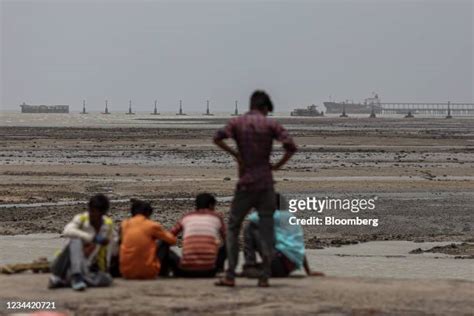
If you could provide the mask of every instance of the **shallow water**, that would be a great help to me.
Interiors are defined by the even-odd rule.
[[[222,122],[232,117],[233,110],[228,112],[217,112],[212,116],[205,116],[198,112],[190,112],[182,116],[177,116],[175,112],[163,112],[159,115],[151,115],[150,112],[138,112],[134,115],[126,115],[126,109],[114,111],[108,115],[104,115],[99,112],[91,112],[85,115],[78,112],[73,112],[65,114],[45,113],[22,113],[18,111],[2,110],[0,106],[0,126],[45,127],[100,127],[104,128],[111,127],[144,127],[177,128],[196,129],[209,128],[213,129],[222,126]],[[368,118],[367,114],[355,115],[351,115],[347,122],[347,127],[344,122],[341,126],[318,124],[314,124],[313,120],[324,120],[328,118],[339,119],[339,114],[332,114],[324,117],[291,117],[298,120],[299,124],[286,124],[287,129],[314,130],[330,130],[339,131],[346,130],[348,126],[354,124],[359,125],[358,120]],[[431,122],[446,122],[441,120],[444,116],[422,116],[418,115],[417,118],[424,118]],[[419,123],[409,123],[413,120],[404,120],[405,128],[416,130],[420,129]],[[276,118],[290,118],[289,112],[278,112],[273,115]],[[381,115],[380,118],[391,119],[403,119],[403,115]],[[375,129],[377,126],[371,126],[364,122],[364,129]],[[470,120],[474,117],[456,117],[456,119]],[[246,109],[242,108],[240,112],[243,113]]]
[[[330,276],[386,277],[391,278],[426,279],[461,279],[474,281],[474,259],[454,259],[454,256],[437,253],[409,254],[411,250],[418,248],[426,250],[436,246],[451,244],[451,242],[433,242],[417,243],[409,241],[376,241],[337,248],[327,248],[320,250],[308,250],[307,254],[309,262],[314,270],[321,271]]]
[[[0,265],[12,263],[28,263],[40,257],[52,258],[58,250],[62,249],[66,242],[66,239],[60,238],[58,234],[29,234],[31,235],[0,236]]]
[[[474,281],[474,260],[466,259],[455,259],[451,256],[442,254],[409,254],[409,251],[420,247],[425,250],[435,246],[450,244],[449,242],[439,242],[417,243],[405,241],[378,241],[336,248],[328,248],[320,250],[308,250],[307,255],[311,267],[315,270],[324,272],[329,276],[374,277],[419,279],[461,279]],[[0,236],[0,265],[11,263],[29,262],[40,257],[52,258],[56,252],[62,248],[66,241],[57,234],[30,234],[32,235]]]

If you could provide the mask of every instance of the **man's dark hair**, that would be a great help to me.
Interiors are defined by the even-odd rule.
[[[268,94],[265,92],[261,90],[257,90],[251,95],[250,102],[250,108],[253,109],[262,110],[260,111],[268,110],[268,112],[273,112],[273,104]]]
[[[216,201],[215,197],[211,194],[207,193],[201,193],[199,194],[198,194],[195,201],[195,205],[196,209],[208,209],[216,205]]]
[[[138,215],[139,214],[143,215],[147,217],[151,216],[153,212],[153,209],[150,203],[137,199],[132,199],[130,200],[131,204],[131,212],[132,216]]]
[[[98,211],[102,213],[102,214],[106,214],[109,209],[110,205],[109,199],[104,195],[102,194],[97,194],[92,197],[91,197],[89,201],[88,206],[90,210],[93,209]]]

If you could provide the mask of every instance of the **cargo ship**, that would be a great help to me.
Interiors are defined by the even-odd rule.
[[[20,105],[21,109],[21,113],[69,113],[69,105],[29,105],[25,103],[24,103]]]
[[[326,113],[331,114],[339,114],[343,112],[350,114],[369,114],[373,112],[377,114],[382,113],[382,108],[380,99],[378,95],[374,93],[372,97],[365,99],[363,103],[355,103],[347,101],[343,102],[339,102],[329,101],[323,103],[326,109]]]
[[[309,106],[306,108],[297,108],[293,110],[290,114],[292,116],[324,116],[324,115],[323,111],[318,111],[316,105],[312,104],[314,105]]]

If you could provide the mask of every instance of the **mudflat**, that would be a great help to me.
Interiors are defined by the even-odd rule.
[[[361,315],[470,315],[474,309],[474,282],[466,280],[437,279],[436,271],[448,271],[458,266],[468,269],[472,259],[474,187],[474,120],[462,119],[329,118],[299,118],[275,117],[287,126],[299,146],[299,151],[284,169],[275,173],[277,190],[287,195],[339,198],[372,198],[377,200],[375,210],[341,214],[345,218],[378,218],[378,226],[304,226],[307,248],[338,247],[359,243],[368,247],[346,247],[327,256],[318,250],[308,252],[316,269],[321,268],[324,261],[342,268],[322,278],[296,276],[286,279],[272,279],[272,288],[257,289],[255,280],[239,279],[235,289],[216,289],[211,279],[162,279],[144,282],[116,279],[110,289],[89,289],[83,293],[76,293],[69,289],[46,290],[47,275],[26,273],[12,276],[0,276],[0,315],[16,311],[6,309],[6,301],[55,301],[59,310],[81,315],[172,314],[184,315],[227,314],[272,315],[276,314]],[[106,193],[113,201],[110,214],[118,225],[128,214],[128,200],[133,197],[151,200],[156,210],[153,217],[169,229],[181,215],[193,208],[193,198],[198,192],[207,191],[216,194],[219,200],[218,210],[227,214],[237,178],[234,161],[211,144],[215,128],[224,125],[226,118],[151,119],[143,117],[135,119],[110,116],[102,120],[71,114],[58,121],[48,121],[32,116],[21,121],[9,119],[0,130],[0,235],[59,233],[74,214],[85,211],[87,198],[96,193]],[[372,277],[348,277],[347,263],[359,265],[354,273],[369,266],[375,271],[381,265],[400,268],[400,274],[388,278]],[[416,243],[393,256],[392,251],[372,253],[374,246],[364,241],[412,241]],[[406,265],[404,260],[425,270],[422,279],[406,279],[414,276],[403,272]],[[448,242],[431,250],[423,242]],[[30,249],[32,243],[19,240],[15,244]],[[297,217],[307,218],[318,214],[302,211]],[[276,146],[272,160],[283,153]],[[432,270],[422,267],[428,261]]]
[[[111,214],[118,224],[128,213],[128,198],[135,197],[151,200],[156,208],[155,218],[170,228],[181,215],[193,208],[192,199],[197,192],[210,191],[222,199],[218,206],[221,212],[227,213],[237,178],[233,160],[212,144],[212,136],[218,126],[223,126],[228,118],[151,119],[138,117],[125,122],[113,118],[100,126],[81,121],[83,126],[63,127],[53,122],[46,126],[0,126],[0,234],[57,233],[74,214],[85,210],[84,202],[94,193],[107,193],[114,202]],[[288,128],[299,146],[299,151],[284,169],[275,173],[277,191],[287,194],[328,196],[333,198],[376,197],[378,202],[374,211],[355,214],[348,213],[346,217],[358,216],[379,219],[379,226],[304,226],[308,248],[373,240],[452,241],[472,242],[474,191],[474,119],[415,118],[410,120],[394,118],[302,118],[274,117]],[[282,154],[278,145],[272,159]],[[300,217],[308,217],[314,214],[300,213]]]

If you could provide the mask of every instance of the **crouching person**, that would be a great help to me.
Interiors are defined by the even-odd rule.
[[[226,254],[226,250],[224,244],[226,228],[221,214],[215,211],[216,200],[213,195],[206,193],[202,193],[197,195],[195,202],[195,210],[184,215],[177,223],[171,231],[174,235],[178,236],[182,233],[183,237],[182,254],[181,258],[172,250],[165,251],[168,245],[163,245],[163,251],[162,255],[163,259],[168,265],[163,271],[163,276],[172,271],[174,276],[179,277],[183,277],[200,278],[213,277],[219,272],[223,271]]]
[[[308,263],[305,253],[304,235],[301,226],[297,225],[290,225],[289,220],[292,215],[288,210],[281,210],[280,204],[281,200],[280,194],[276,194],[276,204],[278,209],[274,213],[274,230],[275,242],[273,256],[271,263],[271,277],[287,277],[294,271],[303,268],[308,276],[325,276],[320,272],[312,271]],[[247,218],[249,222],[244,229],[244,253],[245,263],[243,269],[242,276],[251,277],[258,277],[261,273],[261,265],[256,262],[256,253],[261,254],[261,248],[259,228],[259,218],[257,212],[253,212]]]
[[[120,272],[123,278],[128,279],[154,279],[159,275],[161,267],[160,259],[158,257],[159,248],[158,244],[159,240],[172,245],[176,244],[176,237],[171,233],[163,228],[160,223],[150,220],[153,210],[152,206],[147,202],[131,199],[131,218],[123,221],[121,225],[121,239],[119,260],[120,262]]]
[[[52,274],[49,281],[49,288],[55,288],[67,286],[71,286],[74,290],[80,291],[84,290],[88,287],[102,287],[109,286],[112,282],[112,278],[108,272],[110,261],[115,245],[115,235],[112,219],[106,216],[110,206],[108,198],[102,194],[97,194],[90,199],[88,205],[89,211],[77,215],[64,227],[63,236],[70,238],[68,244],[53,262],[51,269]]]

